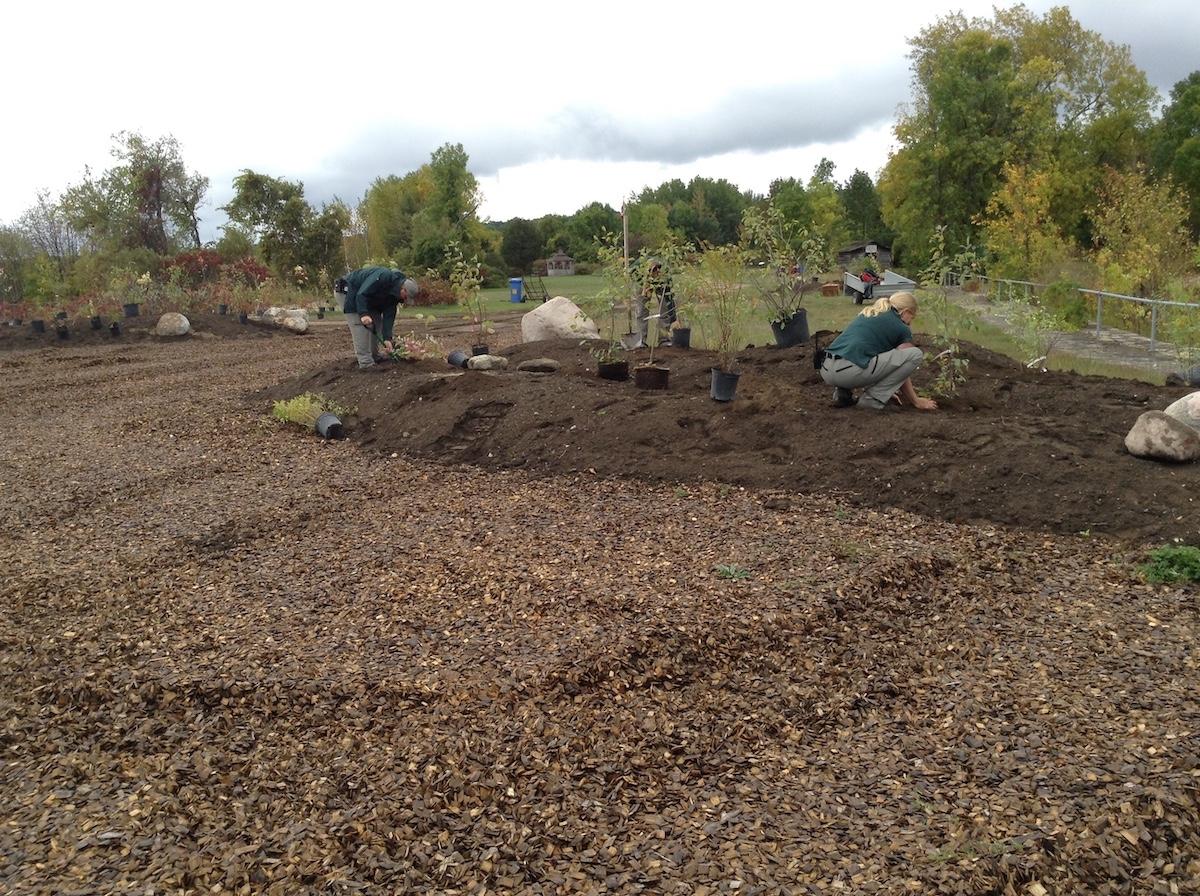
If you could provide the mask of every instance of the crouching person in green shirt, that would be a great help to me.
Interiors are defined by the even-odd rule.
[[[350,273],[338,285],[344,286],[344,315],[350,331],[359,370],[367,370],[392,352],[393,330],[397,306],[409,302],[417,296],[419,289],[417,283],[400,271],[384,267],[365,267]]]
[[[821,368],[822,380],[835,387],[834,403],[841,408],[854,404],[853,389],[864,389],[857,401],[857,408],[876,411],[885,409],[898,393],[902,401],[920,410],[937,410],[936,401],[918,396],[910,378],[923,358],[923,352],[912,344],[911,324],[917,313],[917,304],[911,292],[898,292],[888,297],[881,298],[855,318],[826,348],[826,356]]]

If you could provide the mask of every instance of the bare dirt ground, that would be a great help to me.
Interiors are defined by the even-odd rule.
[[[429,362],[370,376],[350,372],[346,334],[333,326],[308,337],[201,338],[17,350],[0,355],[4,449],[0,478],[0,893],[1014,893],[1187,893],[1200,891],[1197,596],[1194,590],[1143,585],[1132,570],[1145,545],[1196,530],[1180,492],[1195,492],[1195,471],[1120,460],[1145,478],[1123,485],[1100,460],[1121,451],[1105,434],[1175,394],[1153,386],[1037,379],[983,358],[973,370],[992,379],[942,416],[890,415],[887,437],[829,404],[805,359],[763,349],[748,353],[741,397],[727,408],[708,401],[697,357],[671,358],[673,390],[653,397],[591,378],[563,345],[512,349],[513,357],[556,352],[567,363],[556,375],[463,373]],[[279,382],[358,397],[350,440],[331,443],[263,419]],[[1001,478],[1038,469],[1048,512],[1027,520],[968,480]],[[630,459],[570,449],[602,420],[646,445],[643,480],[614,475]],[[1088,537],[1069,534],[1092,506],[1116,520],[1123,487],[1157,498]],[[977,497],[966,511],[939,512],[920,470],[937,462],[946,488]],[[780,407],[808,425],[780,423]]]

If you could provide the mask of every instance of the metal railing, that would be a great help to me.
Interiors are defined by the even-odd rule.
[[[1104,300],[1109,299],[1134,303],[1150,307],[1150,353],[1157,349],[1160,308],[1168,307],[1188,308],[1200,313],[1200,303],[1192,303],[1132,296],[1098,290],[1076,287],[1076,291],[1082,295],[1095,297],[1096,303],[1095,332],[1099,336],[1103,326],[1103,316]],[[977,274],[974,278],[990,286],[989,294],[1000,296],[1011,300],[1019,295],[1028,303],[1032,296],[1045,289],[1048,285],[1027,281],[999,278],[993,278]],[[961,283],[962,275],[952,274],[946,280],[953,280],[955,284]]]

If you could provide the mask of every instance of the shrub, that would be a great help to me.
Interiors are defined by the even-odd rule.
[[[1040,300],[1053,316],[1072,329],[1081,329],[1087,325],[1091,316],[1089,304],[1084,295],[1080,293],[1078,285],[1066,280],[1060,280],[1051,284],[1041,293]]]
[[[438,305],[456,304],[457,300],[450,282],[440,278],[427,276],[418,281],[420,290],[416,298],[408,304],[418,307],[424,307]]]
[[[1188,582],[1200,582],[1200,548],[1188,545],[1163,546],[1150,553],[1148,562],[1142,566],[1142,571],[1147,581],[1160,584],[1174,584]]]
[[[327,397],[312,393],[305,393],[291,399],[275,401],[273,405],[272,416],[281,423],[291,423],[307,428],[313,427],[321,414],[328,412],[341,416],[349,415],[352,411],[337,404]]]
[[[178,271],[177,277],[181,285],[195,288],[203,283],[214,281],[219,278],[223,260],[218,252],[208,249],[197,249],[177,254],[165,264],[169,276]]]
[[[256,260],[250,257],[245,257],[231,263],[228,268],[239,281],[249,286],[258,286],[267,280],[271,275],[270,270]]]

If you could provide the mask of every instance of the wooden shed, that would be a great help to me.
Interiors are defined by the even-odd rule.
[[[870,255],[876,257],[877,269],[882,270],[891,266],[893,259],[890,245],[874,240],[853,243],[838,250],[837,255],[837,264],[842,267],[847,267],[857,259]]]

